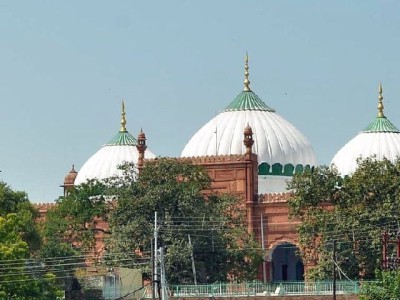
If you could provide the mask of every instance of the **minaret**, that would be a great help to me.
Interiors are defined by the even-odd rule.
[[[252,152],[252,147],[254,143],[253,136],[252,128],[251,128],[248,123],[246,127],[244,130],[244,139],[243,141],[246,148],[246,154],[251,154]]]
[[[251,91],[250,86],[249,73],[248,56],[247,52],[246,51],[245,62],[245,71],[244,76],[245,74],[244,85],[244,91]]]
[[[74,165],[72,165],[72,168],[70,172],[65,176],[64,183],[64,184],[60,186],[64,189],[64,197],[68,196],[69,193],[74,186],[74,182],[78,174],[74,167]]]
[[[383,118],[385,117],[383,112],[384,108],[383,101],[382,91],[383,93],[382,85],[380,82],[378,89],[379,96],[378,97],[379,102],[378,103],[378,116],[379,118]]]
[[[140,175],[140,173],[143,168],[144,164],[145,151],[147,148],[146,142],[146,138],[145,134],[141,129],[137,139],[137,144],[136,146],[139,154],[138,159],[137,165],[139,173]]]
[[[255,155],[252,152],[252,147],[254,143],[252,129],[248,123],[244,130],[244,138],[243,142],[246,148],[245,158],[246,168],[246,207],[247,221],[248,227],[247,229],[249,233],[254,233],[254,214],[253,216],[254,208],[254,199],[256,194],[258,190],[257,185],[257,160],[254,159]]]

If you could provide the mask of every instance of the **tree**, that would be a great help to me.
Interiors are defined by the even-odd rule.
[[[337,240],[337,263],[348,276],[355,278],[371,279],[375,277],[375,270],[380,266],[381,244],[381,236],[384,230],[398,229],[398,218],[400,211],[400,162],[392,163],[386,159],[378,161],[372,157],[364,160],[360,160],[358,168],[352,176],[341,177],[335,169],[324,166],[316,168],[315,170],[294,176],[289,188],[293,190],[293,196],[289,203],[291,215],[301,220],[301,224],[298,229],[300,240],[300,250],[303,261],[307,264],[316,265],[307,273],[308,277],[318,279],[331,278],[333,262],[332,257],[332,241]]]
[[[21,235],[22,239],[26,242],[31,253],[35,253],[40,248],[41,244],[41,238],[38,227],[35,220],[38,216],[38,213],[31,203],[30,203],[27,195],[25,192],[12,190],[5,182],[0,181],[0,216],[5,217],[9,214],[14,213],[18,215],[17,218],[21,220],[20,225]]]
[[[4,182],[0,181],[0,216],[4,216],[10,213],[14,213],[20,210],[22,206],[23,207],[26,207],[26,204],[29,204],[29,200],[27,195],[25,192],[12,190],[10,186],[9,186]]]
[[[382,272],[377,272],[377,281],[364,283],[361,290],[360,295],[360,300],[396,300],[400,299],[400,271],[386,271]]]
[[[46,240],[45,249],[48,254],[59,255],[68,254],[64,252],[70,252],[70,254],[83,253],[94,251],[96,243],[96,238],[99,233],[107,233],[107,230],[102,227],[97,226],[99,221],[107,221],[108,213],[108,208],[105,197],[106,191],[106,185],[96,180],[91,180],[76,187],[69,192],[67,196],[60,197],[56,202],[56,206],[48,211],[46,217],[46,221],[44,225],[44,235]],[[71,251],[71,245],[73,245],[73,251]],[[58,243],[62,247],[57,247]]]
[[[0,299],[58,299],[63,293],[56,281],[57,275],[53,273],[54,270],[47,268],[38,258],[41,248],[43,244],[40,229],[36,221],[39,215],[38,212],[30,202],[26,193],[19,191],[15,191],[9,187],[6,183],[0,181]]]
[[[118,199],[115,207],[111,212],[110,219],[111,237],[107,244],[111,256],[118,259],[129,258],[135,266],[149,257],[154,227],[154,212],[158,213],[159,225],[159,245],[165,247],[166,270],[169,283],[189,283],[193,282],[191,255],[193,255],[197,273],[198,282],[205,282],[225,281],[228,273],[236,275],[238,279],[255,279],[261,257],[261,252],[252,249],[259,248],[246,230],[245,212],[240,205],[239,199],[229,195],[220,196],[212,194],[205,196],[204,192],[210,187],[210,178],[202,167],[175,160],[162,158],[147,163],[138,177],[132,165],[124,165],[124,178],[115,178],[109,181],[111,188],[110,193]],[[191,240],[189,244],[189,235]]]
[[[65,197],[63,196],[56,200],[56,205],[47,212],[45,221],[43,227],[44,243],[39,253],[39,257],[46,262],[46,265],[57,271],[58,277],[62,279],[57,281],[63,285],[68,293],[75,289],[81,288],[76,277],[75,272],[77,268],[86,266],[87,261],[97,263],[102,253],[97,253],[96,248],[98,241],[108,234],[108,230],[105,225],[108,215],[108,207],[105,196],[107,188],[105,184],[96,180],[88,180],[87,182],[74,187]]]

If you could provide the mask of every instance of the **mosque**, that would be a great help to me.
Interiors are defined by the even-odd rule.
[[[265,251],[265,261],[262,267],[262,277],[263,281],[302,280],[306,268],[297,254],[298,238],[296,231],[297,221],[289,220],[287,202],[290,196],[286,188],[287,182],[295,174],[317,167],[317,160],[311,144],[303,134],[268,105],[250,88],[248,58],[246,54],[244,88],[226,108],[197,131],[188,142],[182,151],[180,159],[204,166],[212,180],[211,190],[215,192],[230,192],[242,197],[246,205],[248,230],[254,233]],[[94,178],[101,179],[120,174],[117,166],[126,161],[135,163],[140,170],[146,160],[157,157],[147,147],[145,134],[141,130],[136,140],[126,129],[125,103],[122,107],[121,129],[113,138],[88,159],[78,172],[74,168],[67,174],[63,185],[65,194],[73,186]],[[375,155],[377,159],[389,158],[392,162],[400,155],[400,131],[384,116],[382,85],[379,86],[378,116],[362,131],[339,150],[332,161],[342,175],[351,174],[357,168],[357,158]]]

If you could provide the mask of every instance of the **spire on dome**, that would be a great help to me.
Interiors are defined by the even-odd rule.
[[[122,104],[121,121],[121,125],[120,132],[124,132],[128,131],[126,129],[126,120],[125,105],[124,100],[122,100]]]
[[[380,118],[384,117],[384,112],[383,114],[384,106],[382,100],[383,100],[382,91],[383,93],[382,85],[380,82],[378,89],[379,94],[378,98],[379,100],[378,105],[377,109],[378,107],[378,117]]]
[[[382,92],[383,92],[382,86],[381,82],[378,87],[378,94],[379,92],[378,101],[379,99],[378,106],[377,105],[378,111],[377,118],[371,123],[368,126],[363,132],[368,133],[385,132],[400,133],[399,129],[396,128],[385,116],[383,112],[384,109]]]
[[[246,51],[245,62],[245,74],[244,72],[245,77],[244,82],[244,89],[242,90],[247,91],[251,91],[250,87],[248,86],[250,86],[249,75],[249,70],[248,72],[249,68],[248,61],[248,55]]]
[[[266,105],[250,88],[248,56],[246,51],[245,60],[245,72],[244,86],[243,91],[241,91],[237,97],[226,107],[224,111],[244,111],[253,110],[264,111],[275,112],[275,110]]]

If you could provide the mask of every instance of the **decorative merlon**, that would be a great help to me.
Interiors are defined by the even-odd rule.
[[[279,203],[288,202],[288,201],[292,196],[293,195],[291,192],[287,192],[285,193],[277,193],[259,194],[258,197],[259,203]]]
[[[58,204],[55,203],[36,203],[32,205],[39,211],[39,212],[44,213],[53,208]]]
[[[246,159],[244,154],[232,154],[230,155],[221,155],[203,156],[191,157],[171,158],[167,158],[174,160],[184,162],[190,162],[194,164],[213,163],[227,163],[246,162]],[[254,155],[254,159],[258,159],[257,158],[256,154],[252,154]],[[151,161],[151,159],[146,159],[146,161]]]

